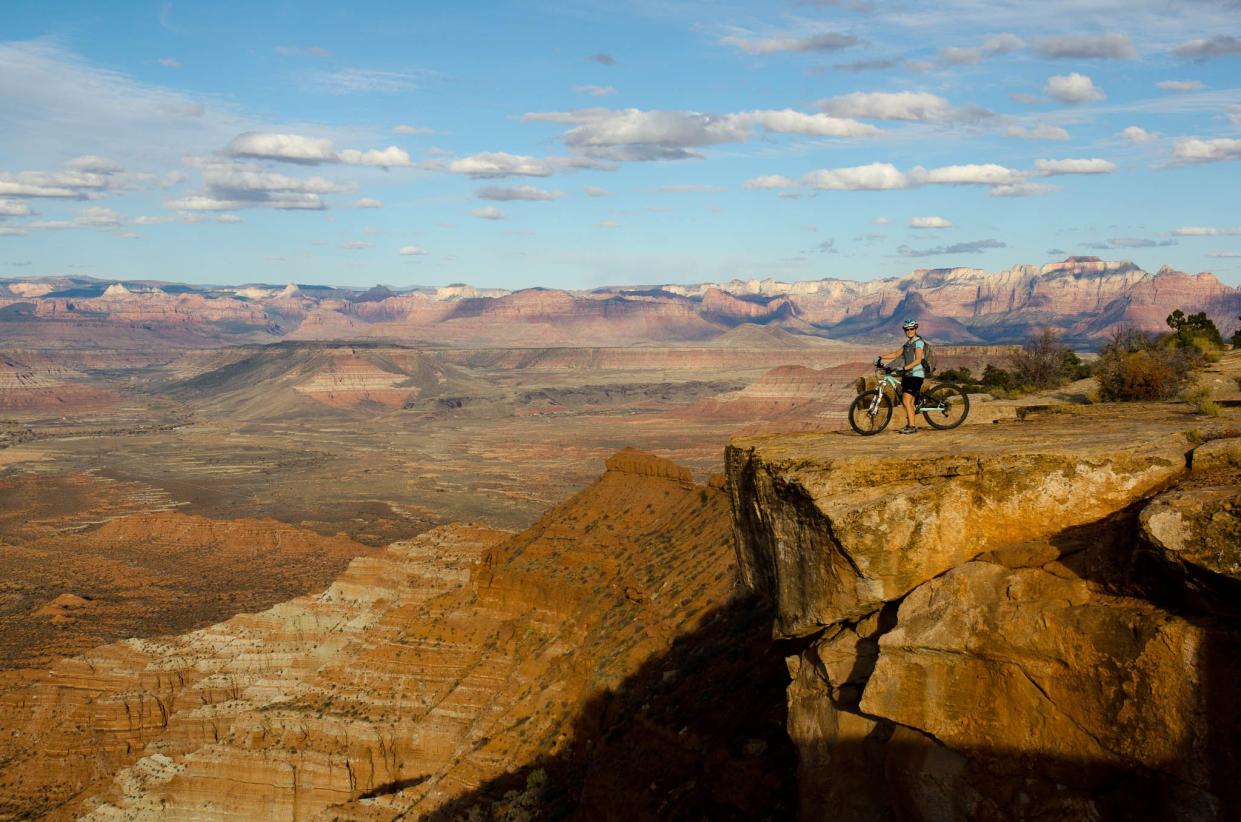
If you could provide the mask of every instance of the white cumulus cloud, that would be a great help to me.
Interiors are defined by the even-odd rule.
[[[225,152],[233,156],[275,160],[295,163],[314,164],[339,162],[331,140],[294,134],[248,132],[236,136],[225,148]]]
[[[0,175],[0,195],[24,197],[75,198],[82,196],[80,192],[74,189],[61,186],[48,185],[25,182],[15,179],[7,179]]]
[[[198,162],[206,190],[167,201],[166,207],[177,210],[194,211],[230,211],[246,208],[270,208],[286,210],[318,210],[327,207],[320,195],[350,193],[357,190],[356,184],[330,180],[323,177],[298,178],[266,170],[252,165],[225,161],[207,160]]]
[[[929,169],[915,168],[910,173],[911,179],[917,183],[936,184],[967,185],[972,184],[995,185],[1019,182],[1024,178],[1023,173],[998,164],[989,163],[985,164],[967,164],[953,165]]]
[[[1049,77],[1043,88],[1044,93],[1058,101],[1073,104],[1105,100],[1105,95],[1093,82],[1089,76],[1074,72],[1067,75],[1056,75]]]
[[[356,208],[361,208],[374,209],[383,207],[383,201],[373,198],[360,198],[353,203]]]
[[[511,176],[550,176],[553,172],[552,165],[545,160],[529,156],[512,154],[505,152],[485,152],[450,161],[446,167],[448,171],[476,178],[501,178]]]
[[[1045,124],[1030,128],[1018,126],[1010,126],[1006,131],[1007,136],[1030,140],[1070,140],[1070,134],[1063,127]]]
[[[1173,163],[1183,164],[1215,162],[1241,159],[1241,139],[1227,138],[1204,139],[1192,137],[1178,140],[1173,148]],[[1,187],[0,193],[4,193]]]
[[[271,191],[304,192],[318,194],[350,193],[356,190],[356,184],[332,181],[322,177],[296,178],[282,174],[243,167],[226,165],[210,165],[203,169],[203,181],[213,190],[235,192],[262,192]]]
[[[472,216],[482,219],[489,220],[503,220],[506,216],[502,210],[493,206],[485,206],[471,211]]]
[[[1002,197],[1020,197],[1033,196],[1048,193],[1057,190],[1056,186],[1047,184],[1025,181],[1016,183],[995,185],[988,192],[989,196]]]
[[[1153,141],[1158,136],[1140,127],[1134,126],[1128,126],[1120,132],[1121,138],[1133,144],[1138,144]]]
[[[405,256],[426,256],[429,252],[420,246],[414,245],[408,245],[400,247],[399,254]]]
[[[32,209],[28,204],[20,201],[0,199],[0,217],[25,216],[32,214]]]
[[[1114,163],[1098,158],[1089,159],[1040,159],[1035,161],[1035,170],[1039,175],[1046,176],[1074,174],[1097,174],[1112,173],[1118,169]]]
[[[394,145],[381,150],[375,149],[364,151],[352,149],[336,150],[331,140],[285,133],[248,132],[237,136],[225,148],[225,153],[235,157],[251,158],[310,165],[339,163],[383,167],[407,167],[411,165],[410,155]]]
[[[831,169],[822,169],[810,172],[802,177],[803,183],[813,188],[828,190],[889,190],[909,187],[909,181],[906,175],[890,163],[874,163],[862,166]]]
[[[570,148],[587,154],[617,160],[681,159],[700,156],[689,149],[722,143],[744,141],[751,134],[747,125],[731,117],[690,112],[628,109],[620,110],[595,109],[570,113],[577,124],[564,134],[564,141]]]
[[[364,151],[345,149],[339,152],[340,163],[354,165],[366,165],[384,168],[399,167],[408,167],[412,165],[411,156],[405,151],[394,145],[381,150],[375,149]]]
[[[744,111],[735,113],[711,114],[689,111],[590,108],[560,112],[533,112],[523,115],[522,119],[531,122],[547,122],[572,126],[561,137],[572,155],[563,161],[567,165],[576,157],[579,164],[592,161],[597,168],[603,163],[701,158],[702,154],[696,150],[705,146],[748,141],[759,127],[771,133],[792,134],[819,137],[866,137],[882,133],[877,127],[822,113],[810,114],[789,109]]]
[[[759,110],[739,113],[733,116],[736,122],[741,123],[753,122],[772,132],[825,137],[860,137],[873,136],[882,133],[880,129],[872,125],[861,123],[854,119],[837,117],[822,113],[809,114],[789,109],[780,110]]]
[[[909,223],[909,227],[915,229],[943,229],[950,228],[954,225],[948,220],[938,216],[914,216]]]
[[[905,172],[888,163],[873,163],[862,166],[814,170],[802,176],[801,182],[804,186],[825,190],[874,191],[913,188],[929,185],[980,185],[991,186],[994,194],[996,188],[1024,184],[1027,173],[996,164],[965,164],[928,168],[916,166]],[[1008,196],[1018,196],[1014,192],[1006,192]]]
[[[753,190],[758,189],[785,189],[796,188],[799,184],[794,180],[784,175],[764,175],[746,181],[743,185],[744,188]]]
[[[826,113],[841,117],[906,121],[940,120],[949,117],[953,111],[951,104],[944,98],[925,92],[854,92],[846,95],[820,100],[818,105]]]

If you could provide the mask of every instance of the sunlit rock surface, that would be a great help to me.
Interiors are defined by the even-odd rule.
[[[1147,407],[1117,419],[1110,409],[1088,410],[981,429],[869,439],[827,434],[734,438],[726,458],[742,578],[776,606],[776,638],[798,638],[804,648],[789,658],[788,730],[798,749],[801,812],[804,819],[1231,819],[1241,797],[1234,774],[1241,768],[1241,711],[1231,697],[1241,672],[1241,625],[1234,592],[1239,468],[1226,460],[1235,440],[1220,439],[1197,446],[1184,415]],[[1235,418],[1212,428],[1226,436]]]
[[[746,736],[705,756],[707,732],[721,732],[721,719],[696,719],[730,703],[712,691],[723,687],[747,704],[756,697],[730,680],[695,680],[692,668],[727,663],[697,658],[693,647],[673,648],[679,637],[724,632],[703,650],[737,659],[735,676],[744,677],[763,654],[740,653],[729,610],[735,582],[727,497],[717,485],[696,486],[686,468],[629,448],[609,459],[605,475],[518,535],[467,525],[445,526],[357,560],[327,590],[181,636],[114,643],[37,671],[10,672],[0,682],[0,819],[42,814],[55,819],[417,819],[543,757],[566,761],[581,807],[627,806],[640,816],[658,807],[723,808],[748,815],[770,801],[778,777],[757,752],[775,745],[754,736],[773,724],[762,714],[728,722]],[[617,772],[592,773],[585,763],[611,749],[605,731],[622,726],[629,751],[663,750]],[[656,712],[660,696],[681,691],[692,711],[664,717]],[[638,796],[623,777],[654,765]],[[677,781],[654,793],[644,788],[677,774]],[[734,786],[725,792],[711,790],[711,775]],[[616,715],[636,714],[618,727]]]

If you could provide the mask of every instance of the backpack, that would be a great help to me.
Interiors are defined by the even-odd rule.
[[[923,368],[925,378],[930,378],[935,372],[937,368],[934,352],[934,348],[931,343],[920,336],[917,338],[923,341],[923,358],[921,364]]]

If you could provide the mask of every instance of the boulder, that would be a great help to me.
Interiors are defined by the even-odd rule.
[[[1188,566],[1241,583],[1241,484],[1217,485],[1193,485],[1165,492],[1150,502],[1140,514],[1142,532],[1148,545],[1170,563]]]
[[[976,796],[971,818],[1023,802],[1030,807],[1019,816],[1036,817],[1052,803],[1071,800],[1077,807],[1059,818],[1113,818],[1131,814],[1210,819],[1240,799],[1233,775],[1241,761],[1234,735],[1241,713],[1229,694],[1235,693],[1241,646],[1237,634],[1175,616],[1144,600],[1107,594],[1086,580],[1037,568],[1011,569],[987,562],[970,562],[915,590],[900,605],[897,626],[880,638],[878,659],[859,704],[863,715],[918,731],[893,737],[886,769],[913,807],[935,809],[925,795],[941,792],[946,798]],[[960,818],[952,814],[918,813],[917,818]],[[972,763],[967,769],[951,764],[959,758]]]
[[[1236,472],[1241,470],[1241,436],[1211,440],[1195,448],[1192,453],[1192,470],[1197,473],[1222,470]]]

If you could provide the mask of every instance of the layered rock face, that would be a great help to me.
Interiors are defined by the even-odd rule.
[[[874,442],[826,434],[736,438],[727,449],[727,467],[739,561],[744,581],[775,603],[777,637],[797,638],[805,647],[789,661],[789,732],[798,748],[803,819],[1231,819],[1241,801],[1241,710],[1232,698],[1241,670],[1241,607],[1237,606],[1241,469],[1228,458],[1233,440],[1207,442],[1199,459],[1173,419],[1146,418],[1120,425],[1096,412],[1061,419],[921,436],[919,442]]]
[[[114,407],[123,400],[115,391],[94,384],[85,374],[33,353],[23,352],[19,355],[0,354],[0,410],[9,411],[64,413],[70,411],[77,413]]]
[[[731,815],[760,809],[773,780],[756,755],[717,749],[710,757],[690,715],[662,718],[646,712],[662,691],[680,687],[677,670],[663,670],[651,659],[681,659],[673,665],[710,665],[694,654],[668,655],[678,636],[716,626],[735,582],[727,497],[718,486],[695,486],[689,471],[667,461],[628,449],[610,458],[604,477],[517,535],[471,526],[447,526],[357,560],[328,590],[182,636],[115,643],[35,672],[10,672],[0,683],[0,819],[45,814],[50,818],[127,819],[416,819],[538,757],[561,757],[580,773],[610,745],[602,736],[620,713],[633,710],[637,741],[653,739],[684,762],[648,762],[640,796],[623,799],[639,816],[707,794]],[[633,791],[608,770],[586,780],[582,802],[608,803]],[[654,682],[628,699],[618,696],[638,674]],[[730,791],[714,791],[710,774],[737,784]],[[646,786],[677,777],[657,793]],[[725,635],[723,649],[733,649],[738,638]],[[696,789],[693,774],[707,774]]]
[[[576,345],[586,338],[600,346],[711,340],[744,323],[782,327],[798,333],[844,339],[892,338],[895,323],[907,316],[918,316],[925,334],[943,343],[1019,342],[1048,325],[1081,342],[1101,340],[1118,327],[1134,326],[1153,331],[1165,330],[1164,319],[1173,309],[1207,312],[1228,335],[1241,307],[1241,293],[1206,273],[1191,275],[1165,268],[1152,276],[1128,261],[1106,262],[1090,256],[1041,265],[1019,265],[998,273],[971,268],[916,270],[907,276],[862,282],[837,278],[787,284],[770,280],[643,288],[614,287],[574,292],[536,288],[513,292],[456,287],[393,293],[387,289],[275,288],[258,287],[202,289],[115,284],[105,289],[96,281],[33,283],[0,283],[0,318],[10,339],[46,340],[51,327],[59,345],[78,348],[127,340],[130,348],[187,347],[270,340],[385,339],[461,345]]]

